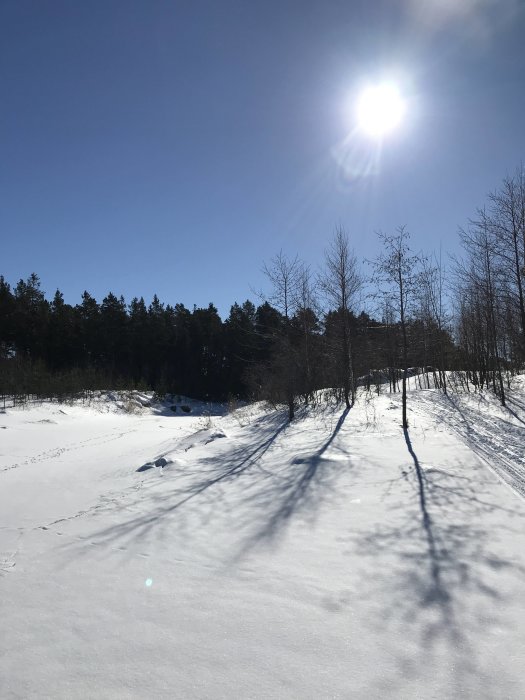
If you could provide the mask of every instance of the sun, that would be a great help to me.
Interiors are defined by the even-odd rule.
[[[360,130],[372,138],[379,139],[399,126],[406,112],[406,105],[397,86],[391,83],[383,83],[367,87],[360,95],[357,102],[357,119]]]

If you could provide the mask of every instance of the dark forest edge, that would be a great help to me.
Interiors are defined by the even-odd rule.
[[[376,368],[385,368],[389,390],[404,390],[409,367],[432,368],[433,384],[447,392],[447,371],[459,369],[474,387],[493,389],[504,405],[510,376],[523,369],[525,362],[525,175],[523,167],[507,178],[460,234],[464,253],[445,269],[440,256],[412,252],[408,232],[402,226],[392,235],[379,234],[383,252],[367,266],[358,266],[345,231],[337,230],[326,252],[323,267],[315,276],[301,261],[278,254],[264,268],[272,289],[266,300],[257,306],[249,300],[232,306],[228,318],[222,321],[214,304],[191,311],[181,304],[163,304],[156,295],[148,307],[141,296],[128,303],[110,292],[100,303],[86,291],[78,305],[69,305],[58,290],[51,301],[46,298],[36,273],[12,286],[0,276],[0,395],[64,399],[102,389],[138,389],[197,397],[204,400],[263,399],[286,405],[291,420],[298,405],[311,403],[317,390],[330,387],[349,408],[355,399],[358,384],[378,384]],[[374,313],[361,310],[364,297]]]

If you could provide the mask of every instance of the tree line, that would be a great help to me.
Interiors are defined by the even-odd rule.
[[[403,423],[406,427],[406,383],[410,367],[427,368],[433,383],[447,392],[447,370],[461,370],[467,387],[490,387],[504,402],[510,374],[523,368],[525,357],[525,177],[523,167],[507,178],[460,233],[464,253],[444,266],[440,256],[413,252],[409,234],[403,226],[390,235],[379,233],[381,253],[366,265],[360,265],[351,249],[349,239],[342,227],[335,232],[318,272],[296,259],[279,253],[263,266],[271,292],[256,306],[251,300],[234,304],[224,321],[213,304],[203,308],[164,304],[155,296],[148,306],[141,296],[128,302],[110,292],[100,303],[86,291],[77,305],[67,304],[59,290],[48,301],[36,273],[12,286],[0,276],[0,394],[60,397],[106,388],[140,388],[213,400],[259,398],[286,405],[291,420],[299,404],[314,401],[318,389],[329,388],[350,408],[360,384],[380,390],[381,385],[403,393]]]

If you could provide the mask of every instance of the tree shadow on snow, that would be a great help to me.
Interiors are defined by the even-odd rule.
[[[523,445],[525,441],[525,427],[516,424],[495,415],[488,417],[467,407],[462,407],[458,398],[447,395],[445,399],[450,407],[454,409],[460,419],[460,423],[452,423],[449,415],[445,412],[440,420],[457,432],[466,442],[472,450],[490,464],[493,470],[521,496],[525,498],[525,462],[523,456]],[[507,405],[506,410],[523,424],[521,418]]]
[[[465,693],[483,697],[499,697],[501,678],[495,679],[491,669],[486,669],[477,657],[477,637],[491,633],[492,620],[490,611],[504,604],[504,599],[498,585],[498,576],[504,571],[520,578],[525,572],[518,564],[491,551],[492,542],[489,518],[499,511],[518,516],[523,513],[499,505],[488,481],[474,481],[461,474],[461,463],[449,471],[422,463],[415,451],[409,431],[405,429],[404,438],[414,467],[405,476],[415,489],[416,501],[395,505],[395,514],[386,525],[365,536],[360,544],[361,554],[371,558],[385,554],[393,560],[392,569],[383,575],[370,595],[390,597],[387,615],[374,623],[379,626],[400,629],[415,627],[421,636],[420,652],[411,654],[401,646],[397,651],[397,661],[407,678],[420,675],[422,665],[436,664],[439,674],[449,674],[450,697]],[[513,537],[510,526],[505,536]]]
[[[414,464],[415,475],[416,474],[421,520],[421,524],[424,531],[427,545],[427,551],[430,573],[431,585],[428,590],[426,600],[427,603],[436,601],[445,604],[449,601],[450,597],[442,580],[440,554],[437,548],[433,525],[427,506],[426,479],[421,467],[419,460],[413,448],[408,429],[405,426],[403,429],[405,441],[409,452]]]
[[[259,517],[260,523],[255,532],[243,545],[237,557],[240,558],[254,547],[266,541],[274,540],[284,529],[294,515],[301,511],[313,519],[325,493],[330,490],[330,484],[341,468],[341,460],[335,461],[325,457],[325,453],[333,444],[344,423],[351,407],[345,409],[339,418],[332,432],[320,449],[310,456],[294,458],[290,466],[280,478],[269,480],[263,488],[257,490],[252,499],[252,507],[262,513]],[[349,455],[340,448],[338,457],[344,456],[348,465]]]
[[[283,414],[279,413],[266,420],[264,425],[257,429],[257,439],[250,444],[229,450],[226,454],[207,457],[197,463],[196,468],[192,471],[184,470],[172,480],[164,478],[161,489],[144,494],[142,490],[131,498],[124,498],[121,503],[114,501],[108,511],[118,514],[118,523],[92,533],[91,537],[101,544],[114,545],[125,539],[127,544],[143,538],[154,530],[161,536],[163,528],[172,523],[171,516],[177,516],[177,526],[184,527],[183,510],[195,499],[206,499],[210,504],[219,505],[221,485],[237,480],[246,472],[255,466],[262,457],[269,451],[288,425]],[[158,486],[158,480],[148,482],[148,486]],[[129,518],[126,513],[138,511]]]
[[[214,450],[194,464],[192,470],[182,470],[163,479],[161,489],[157,479],[147,482],[146,488],[153,486],[148,492],[136,491],[129,497],[113,500],[106,512],[118,522],[92,533],[90,537],[98,544],[125,549],[153,533],[160,539],[176,534],[189,536],[197,518],[200,526],[206,526],[218,512],[228,515],[235,529],[232,540],[237,542],[238,549],[231,553],[231,560],[235,561],[259,542],[271,539],[290,521],[295,513],[308,507],[311,515],[315,510],[316,497],[320,497],[320,486],[327,476],[334,473],[334,464],[324,456],[339,432],[349,411],[347,408],[339,418],[328,439],[316,453],[305,458],[297,457],[289,463],[265,466],[264,459],[289,427],[284,414],[278,413],[260,420],[256,429],[247,428],[252,441],[221,451]],[[230,499],[230,484],[249,473],[249,477],[235,493],[235,500]],[[301,431],[300,420],[292,428]]]

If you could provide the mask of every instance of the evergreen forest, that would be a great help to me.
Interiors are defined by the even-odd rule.
[[[350,407],[358,385],[378,388],[385,383],[392,391],[401,390],[412,368],[424,368],[435,384],[447,391],[447,371],[460,370],[466,384],[491,388],[503,402],[511,375],[524,367],[525,351],[525,171],[521,167],[491,194],[460,235],[463,254],[456,258],[419,251],[404,226],[379,238],[381,252],[375,260],[358,262],[351,248],[351,239],[342,228],[336,230],[316,271],[281,252],[263,266],[270,292],[256,305],[250,300],[232,304],[228,317],[222,320],[215,305],[190,310],[181,304],[164,303],[156,295],[148,305],[139,295],[128,302],[111,292],[99,302],[86,290],[76,305],[67,304],[59,289],[48,299],[36,272],[14,284],[0,276],[0,394],[4,396],[61,398],[108,388],[142,388],[162,395],[175,393],[208,400],[263,399],[288,406],[290,420],[299,404],[313,400],[317,389],[330,388]]]

